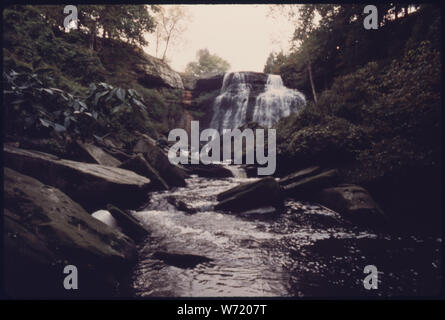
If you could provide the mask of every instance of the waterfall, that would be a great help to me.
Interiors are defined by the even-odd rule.
[[[225,73],[220,93],[215,99],[213,106],[213,116],[210,127],[222,132],[223,129],[228,129],[237,128],[245,123],[247,109],[250,92],[250,88],[246,80],[245,73],[235,72],[237,73]]]
[[[225,74],[220,92],[213,102],[213,116],[209,127],[216,129],[220,132],[224,129],[231,129],[238,128],[247,123],[253,121],[264,127],[270,128],[281,118],[300,111],[304,108],[306,101],[304,95],[296,90],[285,87],[280,76],[249,72],[236,72]]]
[[[265,91],[257,97],[252,120],[265,127],[269,128],[273,126],[280,118],[289,116],[292,113],[300,112],[304,107],[306,102],[303,94],[296,90],[290,89],[284,86],[280,75],[273,75],[269,74],[268,77]]]

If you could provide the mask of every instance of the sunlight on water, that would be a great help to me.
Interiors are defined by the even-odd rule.
[[[363,295],[372,294],[362,287],[363,267],[368,264],[377,264],[387,287],[372,295],[396,295],[407,291],[411,295],[430,287],[434,281],[433,263],[439,265],[438,246],[425,246],[426,241],[391,237],[355,227],[342,219],[337,213],[318,205],[287,200],[284,210],[276,214],[266,210],[264,214],[232,215],[213,211],[217,194],[239,184],[253,179],[228,178],[211,180],[192,176],[186,188],[179,188],[171,192],[165,191],[152,194],[150,203],[145,210],[133,213],[150,231],[150,235],[140,247],[140,259],[133,273],[133,293],[138,296],[284,296]],[[196,256],[211,259],[186,267],[181,267],[153,256],[155,252]],[[167,198],[172,196],[199,210],[195,215],[181,212],[168,202]],[[410,259],[423,254],[427,256],[426,263]]]

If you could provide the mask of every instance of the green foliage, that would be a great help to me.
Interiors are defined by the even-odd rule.
[[[338,165],[350,181],[358,183],[371,180],[384,175],[388,172],[409,166],[431,166],[440,162],[441,149],[440,54],[429,41],[424,41],[411,48],[407,48],[399,59],[395,59],[389,64],[382,66],[375,62],[371,62],[351,73],[335,78],[330,89],[323,91],[316,106],[311,102],[302,113],[282,119],[277,125],[277,140],[279,156],[298,167],[307,164],[322,164],[324,160]]]
[[[281,66],[285,64],[287,61],[287,57],[282,51],[277,54],[275,53],[270,53],[266,61],[263,72],[269,74],[279,74]]]
[[[207,92],[202,92],[193,99],[192,103],[188,109],[195,119],[204,123],[211,120],[209,119],[204,119],[211,117],[212,109],[212,105],[215,98],[219,95],[220,91],[218,90]]]
[[[34,6],[13,6],[6,8],[3,12],[4,48],[7,48],[7,55],[4,63],[5,67],[14,68],[18,60],[37,68],[52,69],[52,75],[58,82],[62,84],[63,89],[70,91],[74,91],[81,86],[87,86],[90,81],[103,81],[105,77],[106,72],[97,55],[89,52],[83,47],[65,40],[63,36],[56,37],[51,27],[45,20],[40,11]],[[65,37],[72,41],[75,36],[68,33]],[[78,32],[78,38],[83,39]]]
[[[440,10],[432,5],[400,5],[388,4],[377,4],[379,15],[379,32],[373,32],[363,28],[363,5],[357,4],[332,5],[326,4],[311,4],[302,6],[298,11],[294,36],[294,48],[280,65],[279,72],[286,86],[299,89],[308,97],[312,96],[311,87],[307,70],[307,66],[311,63],[315,90],[319,92],[330,88],[335,77],[352,73],[357,69],[362,67],[371,61],[377,61],[380,66],[391,63],[392,59],[401,55],[404,49],[413,46],[426,39],[430,40],[434,48],[440,48],[439,34],[440,16]],[[407,15],[406,10],[408,6],[412,10],[417,10]],[[394,17],[394,12],[398,13],[397,18]]]
[[[282,158],[290,158],[297,167],[302,167],[313,164],[318,164],[332,166],[340,166],[347,162],[352,160],[357,155],[359,151],[365,148],[369,145],[369,140],[363,129],[341,118],[321,114],[314,109],[313,105],[310,105],[301,113],[282,120],[277,124],[277,135],[278,152]]]
[[[69,93],[54,87],[49,87],[51,79],[41,79],[37,73],[31,73],[23,67],[20,73],[12,70],[3,73],[3,102],[5,107],[6,129],[6,133],[13,135],[47,136],[51,133],[62,134],[69,132],[76,135],[80,135],[84,131],[84,127],[90,128],[94,128],[94,124],[97,119],[97,113],[93,112],[91,113],[84,101],[75,97]]]
[[[124,142],[131,144],[133,131],[138,131],[154,135],[156,135],[143,98],[135,89],[125,89],[113,86],[106,83],[90,84],[88,95],[84,98],[75,96],[63,90],[51,86],[52,78],[42,76],[36,73],[32,73],[24,67],[20,73],[13,70],[3,73],[4,98],[6,125],[6,131],[8,135],[17,136],[29,136],[45,138],[55,134],[60,136],[68,135],[74,138],[90,139],[94,137],[98,139],[110,133],[114,133]]]
[[[230,64],[226,61],[220,57],[215,54],[211,54],[208,49],[200,49],[197,53],[197,61],[188,63],[185,70],[185,76],[193,79],[197,79],[206,76],[218,73],[225,72],[230,68]]]
[[[100,29],[103,36],[112,39],[124,40],[136,44],[144,46],[148,44],[144,36],[144,32],[153,32],[155,27],[155,23],[154,19],[150,14],[146,5],[78,5],[79,27],[87,31],[92,41],[99,34]],[[63,30],[63,23],[65,16],[63,12],[64,5],[46,5],[44,6],[35,6],[35,8],[41,12],[45,21],[55,29]],[[157,7],[152,5],[151,8],[157,11]]]

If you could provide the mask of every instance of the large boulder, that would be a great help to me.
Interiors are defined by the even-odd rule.
[[[327,170],[320,172],[320,169],[316,167],[312,167],[292,174],[280,180],[280,185],[284,192],[285,196],[292,197],[299,200],[308,200],[312,198],[315,193],[325,188],[335,185],[338,181],[339,175],[336,169]]]
[[[381,209],[368,192],[361,186],[349,184],[345,184],[324,189],[316,196],[316,200],[327,207],[343,215],[350,220],[360,222],[366,222],[364,223],[374,222],[379,223],[385,220],[385,215]]]
[[[148,230],[135,218],[129,213],[123,211],[112,205],[107,205],[107,209],[116,221],[124,233],[136,241],[139,241],[145,238],[148,234]]]
[[[311,167],[310,167],[297,171],[282,178],[279,181],[280,186],[284,186],[289,185],[298,181],[304,178],[318,174],[322,171],[320,167],[315,166]]]
[[[272,177],[268,177],[251,183],[242,184],[238,186],[223,192],[218,195],[216,199],[220,202],[215,206],[215,210],[219,210],[235,212],[242,212],[256,208],[272,206],[274,207],[278,207],[282,205],[282,199],[280,187],[277,181]]]
[[[169,186],[159,174],[157,170],[152,167],[145,159],[140,153],[118,166],[123,169],[130,170],[136,173],[145,177],[149,178],[152,183],[152,190],[165,190],[169,189]]]
[[[9,297],[62,297],[66,296],[83,297],[101,295],[105,294],[111,296],[122,275],[127,272],[136,259],[136,251],[134,242],[123,234],[109,227],[89,214],[78,204],[58,189],[44,184],[33,178],[21,174],[9,168],[4,168],[4,251],[5,290]],[[63,284],[64,276],[63,270],[66,265],[74,265],[78,268],[79,284],[78,290],[65,290]]]
[[[170,66],[161,60],[149,55],[144,53],[142,56],[142,62],[136,65],[135,64],[136,72],[138,75],[138,81],[143,85],[147,87],[165,87],[179,89],[184,89],[183,83],[180,75],[172,69],[171,70]]]
[[[147,193],[151,188],[149,179],[128,170],[95,164],[85,163],[62,159],[52,155],[40,152],[4,146],[4,161],[6,166],[42,181],[44,183],[56,187],[64,192],[90,212],[103,208],[106,204],[111,203],[121,207],[131,208],[135,208],[145,202],[148,196]]]
[[[102,165],[114,167],[119,167],[122,163],[117,159],[103,150],[101,148],[90,143],[83,143],[77,140],[77,144],[79,148],[83,151],[86,157],[90,158],[89,160],[94,163],[96,163]]]
[[[185,166],[184,165],[184,170],[190,174],[194,174],[200,176],[210,178],[222,178],[233,177],[233,172],[221,165],[215,164],[189,164]]]
[[[134,153],[139,153],[143,154],[145,158],[152,167],[157,170],[159,174],[170,187],[182,187],[186,186],[185,178],[188,176],[186,172],[177,166],[170,163],[168,157],[161,148],[157,146],[155,141],[149,137],[145,135],[141,135],[141,137],[136,144],[133,150]]]

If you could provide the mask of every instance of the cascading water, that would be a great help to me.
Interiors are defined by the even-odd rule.
[[[284,86],[280,75],[270,75],[268,77],[265,92],[261,94],[257,97],[252,120],[265,127],[269,128],[273,126],[280,118],[288,116],[293,113],[299,112],[304,108],[306,101],[303,94],[296,90],[290,89]]]
[[[304,108],[306,101],[304,95],[299,91],[285,87],[279,75],[269,75],[246,72],[225,73],[220,93],[213,102],[213,116],[209,127],[217,129],[220,133],[224,129],[232,129],[237,128],[249,122],[253,121],[264,127],[270,128],[281,118],[300,111]]]
[[[213,116],[210,127],[216,129],[221,132],[225,129],[237,128],[245,123],[247,109],[250,92],[250,88],[246,81],[245,74],[236,72],[238,73],[226,73],[223,80],[223,84],[221,88],[220,93],[216,98],[213,104]]]
[[[223,164],[233,172],[233,178],[209,179],[192,175],[187,181],[187,187],[150,193],[150,201],[142,211],[132,213],[149,231],[149,236],[139,247],[139,258],[130,278],[130,294],[138,297],[219,296],[291,296],[295,297],[354,296],[389,296],[430,295],[440,289],[440,256],[441,240],[431,237],[398,234],[392,235],[353,225],[341,215],[319,205],[286,199],[282,208],[263,207],[234,215],[216,211],[217,195],[240,184],[253,182],[258,178],[247,178],[241,167]],[[251,121],[255,121],[262,126],[269,127],[281,118],[304,108],[305,100],[303,95],[297,91],[284,87],[280,76],[240,72],[225,74],[219,96],[214,101],[214,115],[210,127],[220,130],[237,128]],[[364,274],[362,269],[367,265],[375,265],[379,271],[379,290],[367,290],[363,285]],[[101,220],[109,224],[107,215],[96,213]]]

